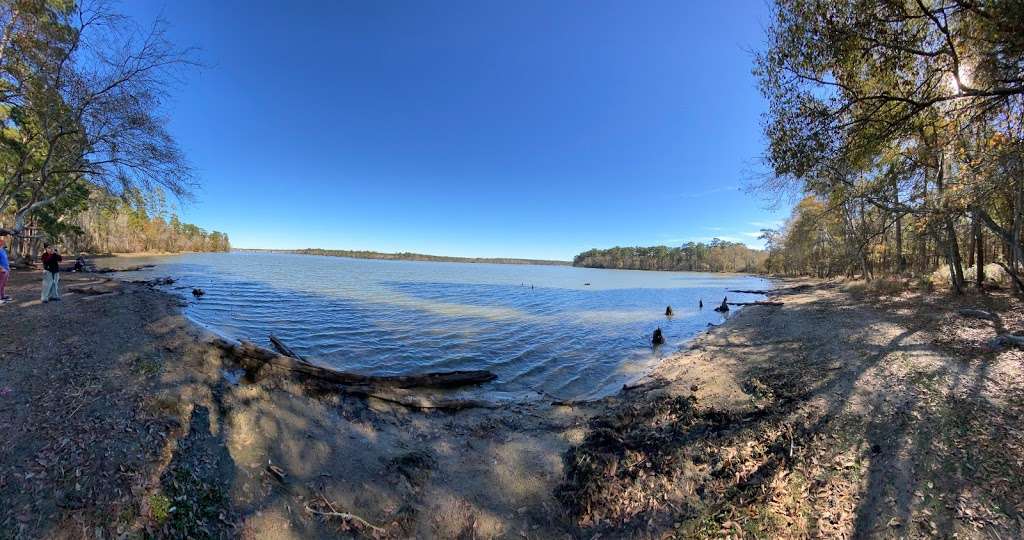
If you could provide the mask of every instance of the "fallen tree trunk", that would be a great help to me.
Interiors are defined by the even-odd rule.
[[[728,305],[741,306],[755,305],[774,306],[781,306],[785,304],[783,302],[765,301],[757,301],[753,302],[728,302]]]
[[[107,267],[93,268],[87,272],[94,273],[108,273],[127,272],[138,271],[146,269],[156,267],[152,264],[146,264],[144,265],[140,265],[123,268],[113,268]]]
[[[801,292],[812,289],[812,285],[808,284],[803,284],[799,285],[796,285],[789,287],[761,290],[735,290],[731,289],[727,292],[736,293],[770,295],[789,294]]]
[[[160,277],[149,280],[134,280],[130,281],[131,283],[138,284],[150,287],[162,286],[166,286],[174,284],[176,280],[170,277]]]
[[[244,341],[237,345],[217,337],[211,343],[238,360],[240,364],[253,374],[267,367],[281,370],[322,381],[335,384],[401,388],[422,387],[449,388],[486,383],[498,378],[493,372],[479,370],[469,370],[427,373],[411,375],[383,376],[364,375],[336,370],[332,368],[315,364],[306,360],[273,352],[250,342]]]

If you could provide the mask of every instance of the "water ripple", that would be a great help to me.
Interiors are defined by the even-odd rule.
[[[142,277],[172,275],[179,281],[171,290],[188,298],[187,316],[228,337],[266,343],[270,333],[278,335],[297,351],[344,369],[368,373],[399,374],[442,369],[491,369],[499,379],[478,391],[524,398],[541,392],[567,398],[591,398],[606,395],[642,375],[659,360],[712,323],[719,324],[723,317],[708,308],[697,310],[698,299],[710,306],[720,301],[728,289],[765,289],[766,280],[748,276],[655,272],[618,271],[564,267],[377,261],[276,254],[200,254],[118,261],[126,265],[149,263],[158,265]],[[654,351],[647,339],[655,327],[661,327],[669,343]],[[192,287],[202,287],[208,294],[197,301],[188,294]],[[663,316],[665,305],[672,305],[676,314],[671,320]],[[730,300],[754,300],[755,295],[731,294]]]

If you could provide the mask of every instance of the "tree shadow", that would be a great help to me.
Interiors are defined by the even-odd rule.
[[[957,444],[963,409],[994,424],[1004,424],[1020,411],[978,396],[980,387],[989,375],[989,363],[971,366],[943,354],[932,343],[936,322],[951,310],[947,299],[919,298],[873,304],[838,293],[807,303],[788,304],[775,314],[768,307],[742,313],[724,333],[713,333],[702,347],[713,351],[714,361],[730,368],[753,402],[748,410],[729,413],[698,401],[698,413],[665,421],[664,412],[634,415],[619,428],[608,421],[636,406],[628,404],[594,421],[592,434],[583,445],[600,446],[600,438],[612,437],[604,452],[593,451],[585,458],[608,466],[586,487],[605,497],[566,502],[591,531],[641,535],[662,529],[686,536],[771,535],[783,530],[868,537],[885,533],[908,534],[914,526],[927,533],[949,526],[953,518],[935,502],[930,510],[935,519],[922,520],[921,494],[979,492],[974,509],[985,507],[977,501],[996,501],[1007,512],[996,530],[1020,534],[1014,519],[1020,506],[1011,491],[994,489],[1007,483],[1016,486],[1022,477],[1013,460],[1000,458],[992,431],[973,429],[970,442]],[[941,455],[969,470],[966,454],[943,450],[968,446],[990,449],[976,455],[985,463],[1013,473],[1000,484],[971,474],[952,475],[953,483],[922,469],[922,462],[941,467]],[[934,372],[951,380],[961,396],[923,392],[915,388]],[[667,428],[678,431],[673,441],[651,449],[619,442],[662,436]],[[614,491],[615,483],[648,489],[639,496]],[[645,470],[646,464],[672,462],[662,470]],[[828,494],[834,483],[843,483],[843,494]],[[1000,442],[1009,443],[1013,431],[1005,429]],[[603,515],[594,507],[606,504]],[[654,400],[680,399],[669,395]],[[687,486],[674,491],[664,486]]]

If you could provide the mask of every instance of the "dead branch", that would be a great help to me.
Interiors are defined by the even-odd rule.
[[[278,338],[273,335],[269,335],[269,340],[273,346],[280,354],[291,357],[301,360],[306,360],[302,356],[293,351],[291,348],[286,345]]]
[[[349,521],[355,521],[365,526],[378,533],[385,533],[384,529],[373,525],[361,517],[352,513],[332,511],[321,511],[310,508],[309,505],[305,505],[305,509],[310,513],[329,517],[337,517]]]

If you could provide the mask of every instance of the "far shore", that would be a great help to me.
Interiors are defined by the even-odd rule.
[[[145,257],[151,257],[168,256],[203,253],[207,253],[208,252],[188,251],[169,252],[163,251],[143,251],[141,252],[111,253],[93,254],[86,254],[87,257],[96,259],[103,258],[122,258]]]
[[[880,295],[860,283],[780,280],[771,296],[783,306],[748,306],[662,362],[647,379],[602,400],[514,402],[450,412],[415,409],[277,373],[238,378],[245,370],[211,344],[209,334],[182,317],[182,300],[145,285],[88,274],[63,274],[64,302],[39,303],[39,271],[14,271],[8,290],[14,301],[0,307],[0,428],[10,443],[0,449],[0,529],[30,538],[84,530],[112,537],[124,534],[289,538],[328,537],[341,531],[358,538],[452,537],[552,537],[903,536],[938,530],[975,538],[980,531],[1016,538],[1024,533],[1013,509],[1024,505],[1024,466],[1015,457],[1024,446],[1024,433],[1007,420],[1024,417],[1024,352],[988,346],[994,333],[1024,324],[1024,304],[1003,292],[961,297],[905,291]],[[987,310],[998,315],[999,326],[956,314],[961,306]]]
[[[512,258],[464,257],[435,255],[407,252],[388,253],[362,250],[340,250],[313,248],[293,249],[268,249],[246,248],[232,248],[234,252],[271,253],[321,256],[359,259],[390,260],[418,261],[427,262],[445,262],[487,264],[534,265],[559,266],[568,266],[572,264],[568,261],[536,259]]]

